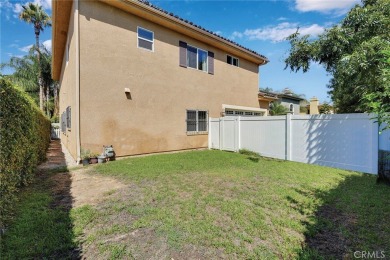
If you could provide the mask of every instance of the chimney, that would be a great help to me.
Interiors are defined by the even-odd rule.
[[[310,114],[312,115],[319,114],[319,101],[316,97],[312,97],[310,100]]]

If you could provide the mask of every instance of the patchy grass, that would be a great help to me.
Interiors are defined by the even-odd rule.
[[[51,191],[52,183],[47,177],[54,171],[50,170],[44,175],[39,176],[35,183],[21,191],[19,198],[19,202],[16,206],[15,218],[12,222],[10,227],[0,241],[0,251],[1,259],[40,259],[44,258],[55,259],[75,259],[78,255],[77,245],[74,241],[75,237],[72,228],[72,221],[69,216],[69,209],[55,206],[57,203],[56,198]]]
[[[103,175],[112,176],[127,184],[125,188],[104,192],[102,202],[93,206],[87,205],[69,210],[59,207],[56,201],[64,199],[50,181],[39,182],[22,193],[15,220],[4,237],[1,252],[5,259],[38,258],[68,258],[79,256],[76,248],[82,248],[82,256],[91,259],[194,259],[239,258],[256,259],[273,258],[328,259],[353,258],[353,251],[386,251],[386,256],[390,255],[390,226],[386,220],[390,218],[390,191],[388,186],[375,184],[375,176],[324,167],[264,158],[245,152],[241,154],[217,151],[194,151],[125,159],[88,168],[92,179]],[[67,194],[70,190],[62,189],[62,193]]]
[[[157,258],[167,256],[175,256],[179,258],[213,258],[217,257],[256,258],[331,258],[351,257],[354,250],[386,250],[390,253],[389,245],[384,242],[390,240],[390,226],[383,221],[390,218],[389,187],[375,184],[375,177],[367,175],[319,166],[262,158],[250,153],[239,154],[217,151],[194,151],[190,152],[126,159],[95,167],[92,172],[117,177],[130,184],[128,188],[124,189],[94,209],[96,216],[83,230],[86,235],[87,251],[96,247],[104,257],[114,257],[121,252],[125,255],[149,257],[156,256],[149,252],[160,252]]]

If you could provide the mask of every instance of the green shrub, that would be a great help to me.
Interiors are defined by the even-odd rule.
[[[28,95],[5,79],[0,79],[0,229],[5,226],[5,221],[9,219],[12,207],[15,202],[17,192],[20,187],[28,184],[32,181],[37,165],[45,159],[46,153],[50,140],[50,122],[43,114]]]
[[[240,149],[239,152],[241,154],[254,157],[261,157],[261,155],[260,154],[250,150],[246,149]]]

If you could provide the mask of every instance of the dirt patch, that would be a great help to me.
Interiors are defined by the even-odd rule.
[[[357,222],[356,216],[348,215],[334,207],[329,205],[326,205],[321,207],[317,213],[318,219],[326,221],[332,223],[331,227],[325,225],[319,228],[318,232],[313,236],[307,238],[306,243],[309,248],[317,250],[320,254],[326,258],[330,258],[343,259],[348,258],[350,253],[348,249],[352,246],[352,242],[343,236],[342,232],[342,228],[352,233]]]
[[[65,207],[79,207],[85,205],[95,205],[103,200],[108,195],[114,194],[116,190],[126,187],[126,185],[112,178],[99,175],[88,174],[88,169],[80,169],[65,173],[59,173],[50,178],[54,183],[52,190],[57,199],[55,201]]]

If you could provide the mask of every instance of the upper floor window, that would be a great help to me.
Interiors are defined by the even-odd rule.
[[[196,69],[207,72],[208,70],[208,53],[205,51],[201,49],[188,45],[187,46],[187,67],[193,68]]]
[[[185,42],[179,40],[179,64],[181,67],[188,68],[188,67],[206,72],[209,74],[214,74],[214,52],[208,51],[189,45]]]
[[[227,55],[227,63],[231,65],[239,67],[239,59],[234,57],[230,55]]]
[[[154,51],[154,34],[153,32],[140,27],[139,26],[137,30],[138,34],[138,47],[152,51]]]

